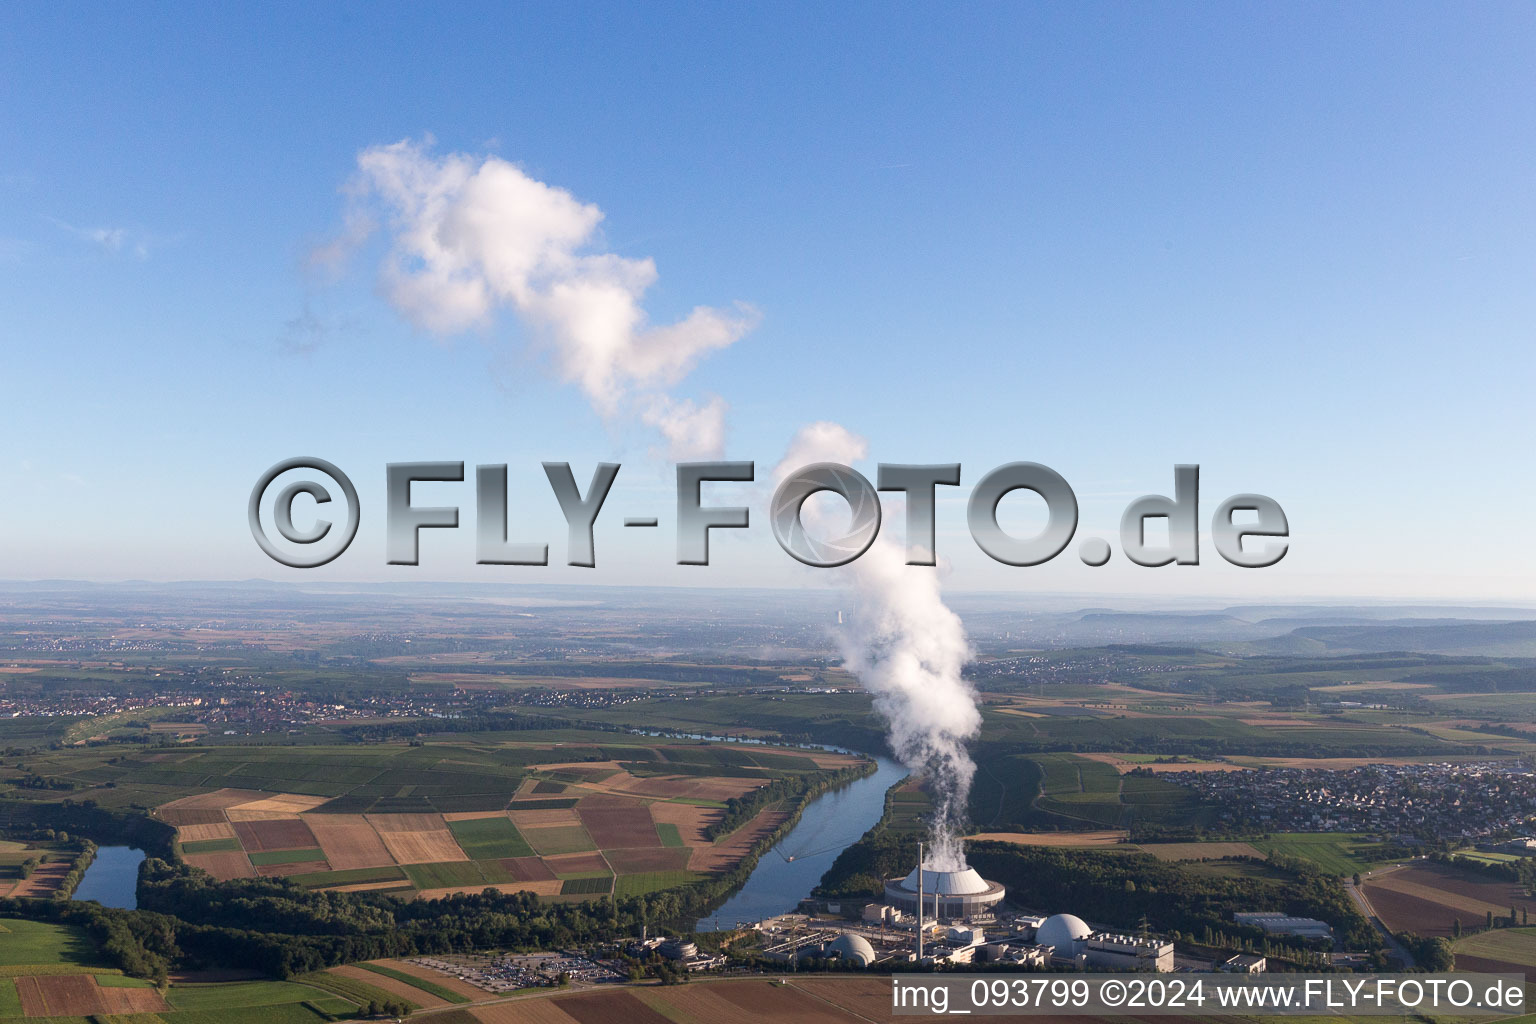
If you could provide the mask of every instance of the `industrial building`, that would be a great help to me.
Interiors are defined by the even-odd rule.
[[[1021,918],[1015,923],[1022,935],[1039,947],[1051,947],[1053,961],[1072,962],[1081,967],[1093,967],[1168,972],[1174,970],[1174,947],[1172,942],[1150,937],[1143,937],[1093,930],[1082,919],[1070,914],[1058,914],[1044,919]]]
[[[1276,912],[1239,912],[1232,915],[1237,923],[1256,926],[1270,934],[1285,935],[1311,939],[1319,938],[1332,940],[1333,936],[1332,928],[1326,922],[1312,918],[1296,917]]]

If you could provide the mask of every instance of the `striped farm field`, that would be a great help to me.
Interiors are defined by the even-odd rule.
[[[486,994],[484,990],[457,978],[425,966],[401,960],[389,959],[372,962],[377,966],[389,968],[416,979],[428,982],[460,997],[451,1001],[462,1002],[485,998]]]
[[[449,1003],[467,1003],[472,998],[418,974],[404,971],[392,963],[378,962],[367,962],[354,965],[362,969],[410,986],[414,989]]]
[[[451,1005],[449,1000],[426,991],[416,986],[386,975],[364,969],[361,965],[330,967],[325,973],[344,979],[362,982],[388,993],[393,997],[403,999],[420,1008],[433,1008]]]
[[[1457,970],[1494,973],[1530,973],[1536,970],[1536,927],[1497,928],[1457,940],[1454,944]]]
[[[372,825],[361,815],[339,814],[314,814],[306,817],[306,821],[330,865],[338,871],[389,866],[395,863]]]
[[[13,981],[23,1013],[26,1017],[75,1017],[104,1014],[156,1013],[170,1008],[156,990],[150,987],[101,986],[93,975],[86,974],[17,977]]]
[[[1424,863],[1406,868],[1378,873],[1365,880],[1361,886],[1377,914],[1392,931],[1413,931],[1422,936],[1450,937],[1458,921],[1465,930],[1484,926],[1490,912],[1496,919],[1506,917],[1513,907],[1517,914],[1529,910],[1536,901],[1514,882],[1492,879],[1447,865]]]
[[[380,831],[380,837],[396,862],[403,865],[455,861],[466,861],[470,858],[458,845],[449,831],[445,828],[437,831]]]

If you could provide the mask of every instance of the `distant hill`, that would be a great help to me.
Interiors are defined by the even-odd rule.
[[[1406,624],[1401,621],[1395,623],[1303,626],[1282,636],[1256,640],[1241,645],[1242,653],[1271,655],[1380,653],[1396,651],[1453,655],[1481,655],[1493,657],[1536,657],[1536,621],[1490,622],[1449,622],[1438,620],[1428,624]]]

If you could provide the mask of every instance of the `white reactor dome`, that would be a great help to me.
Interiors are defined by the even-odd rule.
[[[875,962],[876,956],[871,944],[862,936],[851,933],[844,933],[827,945],[823,951],[827,954],[837,954],[843,961],[854,962],[866,967]]]
[[[922,889],[927,894],[950,895],[969,895],[985,893],[992,887],[973,869],[968,867],[957,871],[936,871],[932,869],[922,869]],[[918,889],[918,869],[914,869],[904,880],[903,885],[914,892]]]
[[[1056,914],[1042,923],[1036,933],[1035,942],[1041,945],[1048,945],[1061,950],[1075,950],[1075,944],[1091,935],[1091,930],[1086,923],[1075,915],[1067,914]]]

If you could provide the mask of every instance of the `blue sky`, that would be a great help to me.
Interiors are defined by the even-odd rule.
[[[600,416],[507,309],[482,327],[440,337],[415,328],[379,287],[388,231],[358,248],[340,274],[316,269],[308,256],[342,230],[360,152],[410,138],[434,156],[496,157],[604,212],[594,248],[657,265],[643,304],[656,323],[743,300],[761,313],[756,328],[688,374],[677,393],[729,402],[727,455],[770,469],[802,424],[832,418],[868,439],[873,462],[963,462],[963,487],[940,504],[939,545],[957,588],[1273,597],[1358,596],[1536,600],[1530,532],[1536,165],[1536,11],[1520,5],[775,5],[277,6],[32,6],[0,13],[0,496],[0,578],[462,579],[555,582],[805,585],[812,580],[774,546],[760,510],[750,534],[721,541],[710,569],[672,567],[670,463],[642,423]],[[964,495],[986,469],[1021,458],[1053,466],[1079,493],[1082,536],[1111,536],[1133,496],[1170,490],[1175,462],[1203,465],[1202,520],[1231,492],[1260,491],[1284,505],[1294,532],[1291,554],[1275,569],[1242,572],[1222,564],[1206,540],[1201,567],[1087,569],[1069,552],[1037,570],[990,564],[964,533]],[[598,570],[474,567],[472,485],[421,487],[421,500],[462,506],[463,537],[427,536],[418,569],[383,564],[383,463],[413,458],[510,463],[515,526],[563,556],[563,527],[538,462],[624,463],[598,535]],[[297,454],[321,455],[348,470],[362,491],[363,530],[346,556],[311,574],[283,569],[257,551],[243,520],[247,493],[262,469]],[[621,515],[661,513],[656,534],[626,537]],[[1004,517],[1022,530],[1031,512],[1021,496]]]

